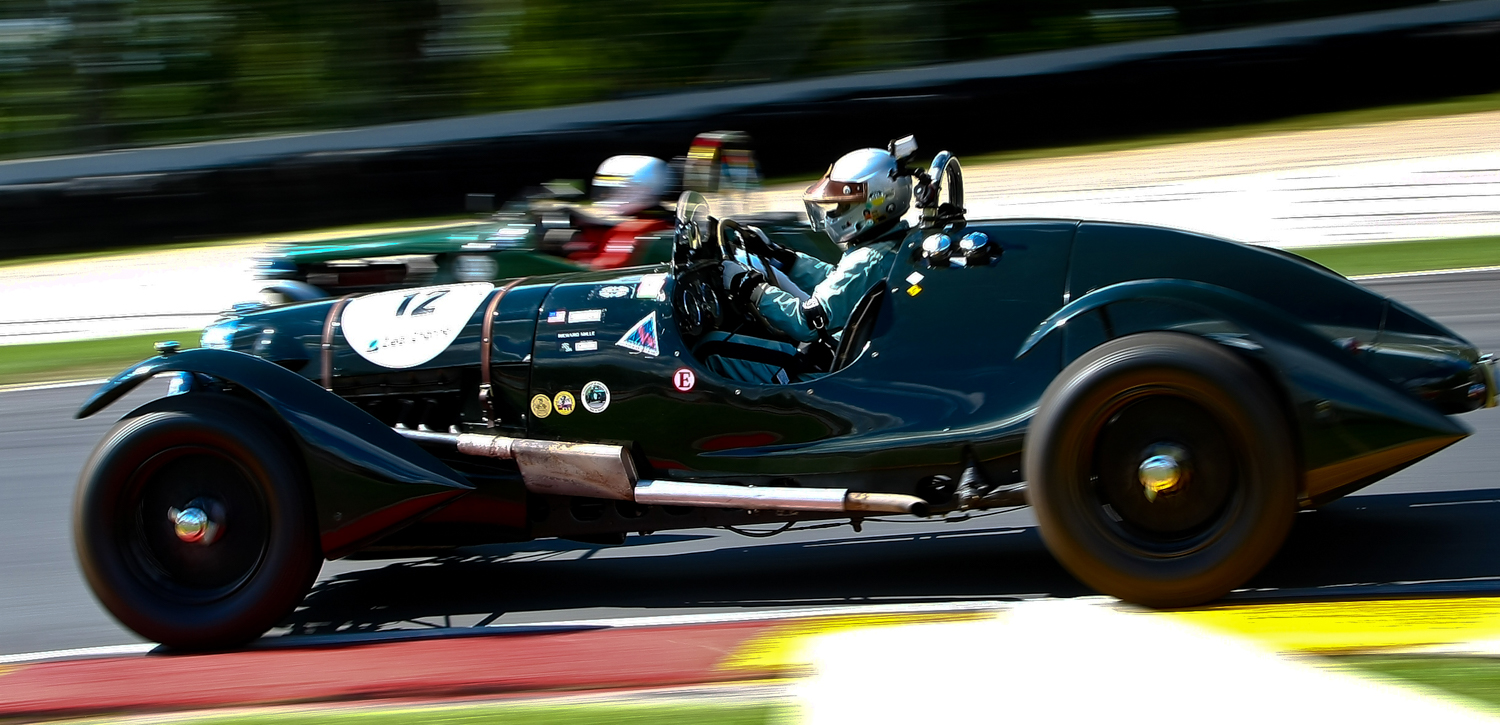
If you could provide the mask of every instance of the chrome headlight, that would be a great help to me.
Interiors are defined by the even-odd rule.
[[[1477,364],[1483,377],[1486,389],[1483,407],[1489,408],[1498,406],[1496,402],[1500,402],[1500,391],[1497,391],[1497,384],[1496,361],[1491,354],[1483,354]]]

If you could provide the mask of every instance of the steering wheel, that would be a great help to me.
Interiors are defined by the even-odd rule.
[[[678,316],[678,327],[684,337],[693,338],[715,329],[722,317],[722,266],[724,251],[719,241],[713,218],[708,213],[708,203],[698,192],[686,191],[678,198],[674,242],[674,274],[676,281],[673,303]]]
[[[732,259],[737,257],[737,252],[742,252],[757,262],[761,272],[769,278],[773,276],[770,271],[774,268],[772,260],[763,255],[751,252],[744,243],[744,237],[757,233],[746,226],[732,219],[725,218],[719,221],[718,228],[719,244],[725,259]]]

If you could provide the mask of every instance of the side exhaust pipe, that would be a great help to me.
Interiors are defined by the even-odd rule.
[[[648,480],[637,484],[634,490],[635,502],[651,504],[770,510],[900,513],[922,516],[928,515],[928,503],[919,497],[901,494],[851,492],[846,489],[773,487],[753,487],[678,481]]]
[[[593,497],[630,501],[637,476],[632,460],[624,448],[618,446],[537,440],[478,434],[457,434],[395,428],[398,433],[414,441],[455,446],[459,452],[469,455],[516,461],[526,487],[536,493]]]
[[[547,441],[480,434],[443,433],[398,427],[394,430],[412,441],[453,446],[463,454],[516,461],[526,488],[536,493],[593,497],[650,504],[765,510],[813,511],[863,513],[895,513],[928,516],[928,503],[920,497],[902,494],[868,493],[828,488],[754,487],[681,481],[639,480],[628,452],[621,446]]]

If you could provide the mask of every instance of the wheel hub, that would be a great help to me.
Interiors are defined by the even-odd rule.
[[[173,531],[180,541],[191,544],[208,545],[217,540],[222,532],[222,506],[215,502],[202,499],[196,499],[180,510],[174,507],[168,508],[168,517],[173,525]]]
[[[1154,502],[1159,495],[1175,493],[1181,490],[1186,484],[1185,466],[1186,452],[1176,446],[1158,445],[1147,451],[1147,456],[1138,469],[1138,477],[1148,502]]]

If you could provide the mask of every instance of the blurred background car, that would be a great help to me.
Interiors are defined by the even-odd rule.
[[[668,200],[685,189],[711,194],[730,213],[749,210],[748,195],[760,186],[748,134],[732,132],[707,132],[695,138],[687,155],[674,159],[671,165],[651,156],[617,155],[603,161],[591,182],[592,200],[574,180],[553,180],[510,201],[483,221],[414,231],[279,245],[273,253],[255,260],[255,277],[264,281],[259,301],[274,304],[411,286],[497,280],[585,269],[610,269],[671,261],[673,225]],[[826,261],[837,259],[838,250],[792,214],[752,213],[737,215],[748,223],[763,224],[781,243]],[[487,211],[495,205],[493,195],[473,194],[467,200],[472,211]]]

